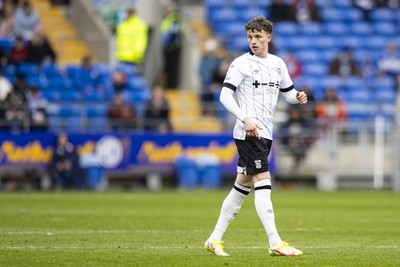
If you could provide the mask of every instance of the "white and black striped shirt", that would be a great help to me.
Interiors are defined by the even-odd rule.
[[[262,125],[261,137],[272,140],[273,128],[273,116],[278,99],[279,92],[287,92],[294,89],[293,83],[288,73],[287,67],[282,59],[274,55],[270,54],[265,58],[258,57],[251,53],[247,53],[240,56],[233,61],[226,75],[223,86],[232,89],[236,94],[239,106],[246,116],[254,119]],[[244,140],[246,136],[242,121],[238,119],[234,128],[233,137],[236,139]]]

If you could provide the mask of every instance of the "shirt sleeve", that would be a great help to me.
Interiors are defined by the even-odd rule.
[[[228,70],[224,80],[224,84],[228,84],[232,85],[236,88],[238,87],[244,78],[243,72],[241,69],[241,65],[239,60],[237,59],[235,59],[231,64]],[[234,92],[236,90],[235,88]]]

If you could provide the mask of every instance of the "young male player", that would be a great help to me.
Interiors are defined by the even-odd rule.
[[[233,61],[226,75],[220,97],[220,101],[228,111],[235,115],[237,120],[233,131],[233,135],[239,155],[236,180],[233,188],[223,202],[219,218],[214,230],[204,245],[205,249],[219,256],[230,256],[223,250],[222,237],[230,223],[238,213],[244,200],[254,186],[255,196],[255,208],[266,231],[269,243],[269,255],[274,256],[298,256],[303,252],[283,241],[278,233],[275,223],[273,208],[271,200],[271,178],[268,167],[268,157],[272,142],[273,126],[273,116],[279,93],[291,104],[305,104],[307,100],[307,95],[294,89],[293,83],[288,73],[286,65],[282,59],[268,52],[268,46],[271,39],[272,23],[264,17],[260,16],[249,21],[245,26],[247,33],[248,42],[251,52],[243,54]],[[238,102],[233,98],[236,93]]]

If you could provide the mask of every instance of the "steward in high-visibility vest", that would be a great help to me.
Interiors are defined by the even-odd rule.
[[[138,64],[142,62],[145,55],[146,50],[148,43],[148,27],[147,23],[136,14],[135,10],[131,9],[128,9],[127,14],[127,19],[123,22],[118,25],[116,29],[116,47],[117,59],[120,61],[129,63]]]
[[[165,6],[163,12],[163,19],[161,24],[162,44],[164,59],[164,74],[166,81],[165,88],[177,88],[179,83],[180,77],[180,62],[182,43],[182,27],[180,13],[175,10],[169,6]]]

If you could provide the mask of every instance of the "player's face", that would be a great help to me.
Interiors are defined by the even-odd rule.
[[[257,56],[262,57],[266,57],[268,52],[268,43],[270,42],[271,38],[271,34],[266,33],[264,30],[260,31],[255,31],[250,30],[248,31],[247,32],[247,37],[249,46],[252,52]]]

